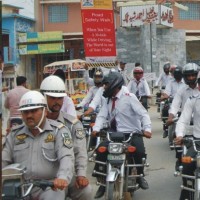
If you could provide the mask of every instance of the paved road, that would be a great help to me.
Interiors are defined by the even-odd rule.
[[[134,199],[139,200],[177,200],[179,199],[181,179],[180,177],[174,177],[173,172],[174,174],[174,168],[176,159],[175,158],[175,152],[170,150],[167,138],[165,139],[162,138],[162,124],[160,119],[158,119],[159,115],[156,110],[156,106],[152,106],[149,111],[151,118],[153,126],[153,135],[152,139],[145,139],[146,151],[148,155],[147,160],[151,166],[145,169],[146,178],[149,184],[150,189],[146,190],[141,190],[136,191]],[[93,189],[93,194],[94,196],[97,189],[96,180],[90,175],[93,169],[93,163],[89,163],[88,168],[88,175],[90,179]]]

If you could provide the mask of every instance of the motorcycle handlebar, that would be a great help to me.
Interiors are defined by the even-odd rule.
[[[33,181],[33,185],[41,188],[42,189],[46,189],[48,187],[52,187],[50,188],[54,187],[54,185],[53,181],[41,180],[36,180],[38,181]]]

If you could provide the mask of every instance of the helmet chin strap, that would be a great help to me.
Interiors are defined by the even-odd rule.
[[[46,100],[47,104],[47,109],[49,113],[53,113],[52,112],[50,109],[48,105],[47,96],[44,92],[44,96]]]
[[[39,126],[40,126],[44,118],[45,111],[45,107],[43,107],[42,116],[38,124],[39,125],[37,125],[33,128],[37,128],[41,134],[43,131]]]

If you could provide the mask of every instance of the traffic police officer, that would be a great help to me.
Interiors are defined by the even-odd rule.
[[[142,158],[146,157],[144,145],[142,135],[142,130],[144,130],[144,136],[151,139],[151,123],[150,118],[145,108],[140,103],[135,95],[131,93],[125,93],[121,88],[124,83],[124,80],[122,76],[119,72],[112,72],[108,74],[108,78],[105,84],[105,90],[103,94],[106,99],[96,119],[92,134],[94,135],[102,129],[105,121],[109,120],[112,129],[116,131],[125,132],[134,132],[131,142],[132,145],[136,146],[137,151],[134,156],[135,161],[138,165],[142,163]],[[148,189],[148,184],[144,178],[141,177],[137,179],[139,184],[142,189]],[[99,198],[104,195],[105,190],[104,186],[100,186],[96,194],[95,198]],[[97,152],[96,160],[106,162],[106,155],[101,155]],[[137,168],[138,174],[144,174],[142,166]],[[95,167],[95,171],[101,171],[97,163]],[[116,103],[114,109],[112,109],[113,105],[112,98],[114,98]],[[115,127],[112,125],[115,118]],[[99,144],[102,146],[107,144],[103,144]]]
[[[184,108],[180,117],[177,124],[176,129],[176,134],[175,143],[177,144],[181,144],[182,142],[183,137],[186,135],[187,126],[189,126],[189,124],[192,118],[193,118],[193,131],[192,135],[197,139],[199,140],[200,138],[200,114],[199,110],[200,106],[200,92],[199,93],[195,95],[190,97],[186,102]],[[183,163],[183,169],[182,173],[185,174],[193,176],[196,164],[197,163],[193,162],[189,164],[187,164]],[[190,192],[186,190],[182,190],[181,193],[180,200],[186,199],[190,199],[189,193]],[[191,156],[193,157],[196,155],[196,151],[195,153],[192,144],[189,148],[188,146],[187,156]],[[200,90],[200,73],[199,71],[198,78],[198,86],[199,92]],[[183,178],[183,185],[186,186],[187,182],[187,178]]]
[[[73,153],[73,145],[69,129],[63,126],[64,125],[53,120],[48,120],[46,117],[47,112],[46,107],[46,102],[44,96],[40,92],[34,91],[30,91],[25,94],[22,97],[19,104],[19,110],[21,111],[24,124],[12,129],[11,133],[7,137],[5,145],[2,152],[2,168],[13,163],[19,163],[26,166],[27,172],[26,170],[25,179],[42,179],[53,180],[54,184],[54,188],[56,191],[50,189],[44,190],[36,188],[32,195],[32,199],[55,200],[55,199],[64,200],[65,198],[65,188],[68,187],[73,175],[74,158]]]
[[[86,142],[85,133],[83,129],[82,123],[76,118],[68,114],[62,112],[61,109],[63,102],[64,96],[66,96],[65,85],[63,81],[57,76],[51,75],[43,80],[40,87],[40,90],[44,95],[46,97],[48,110],[47,118],[53,119],[63,124],[69,128],[71,132],[74,146],[75,166],[75,174],[71,183],[68,189],[69,193],[68,195],[74,200],[88,200],[92,199],[92,195],[91,188],[89,184],[89,180],[86,178],[87,164],[88,156],[87,158]]]

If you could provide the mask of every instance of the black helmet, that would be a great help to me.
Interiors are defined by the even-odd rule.
[[[164,64],[163,69],[165,71],[169,71],[170,67],[170,63],[168,62]]]
[[[197,81],[197,75],[199,70],[199,66],[197,64],[193,63],[187,63],[183,68],[183,76],[185,83],[189,85],[190,84],[195,84]],[[196,77],[192,80],[188,80],[188,75],[195,75]]]
[[[94,73],[93,78],[95,84],[101,84],[103,79],[103,72],[101,68],[99,67],[97,68],[96,69]]]
[[[107,98],[111,98],[112,97],[114,92],[116,88],[121,88],[122,86],[123,84],[124,86],[124,80],[122,75],[118,72],[116,72],[110,71],[104,82],[104,84],[108,84],[104,91],[103,96]]]
[[[173,73],[174,75],[175,80],[176,79],[177,80],[181,80],[183,76],[182,69],[182,67],[178,66],[174,69]]]

